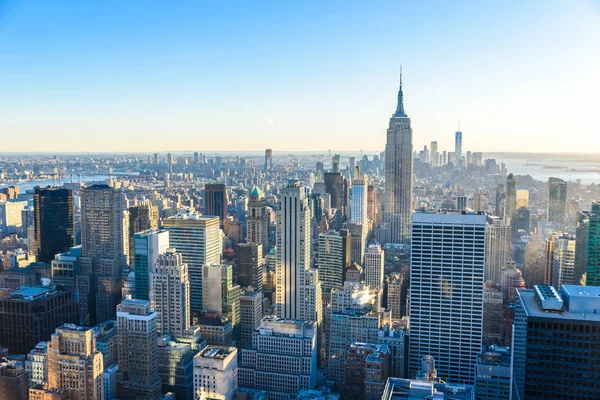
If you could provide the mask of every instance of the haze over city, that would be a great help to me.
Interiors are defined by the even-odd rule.
[[[600,144],[595,118],[600,88],[600,53],[595,51],[600,40],[600,4],[595,1],[491,1],[480,4],[437,1],[425,3],[399,1],[375,2],[231,3],[227,4],[143,2],[0,2],[0,130],[3,140],[2,151],[102,151],[249,150],[271,147],[285,151],[300,150],[381,151],[385,143],[386,120],[392,114],[400,65],[404,68],[405,105],[413,120],[416,148],[437,139],[442,147],[450,147],[459,122],[473,151],[588,152]]]

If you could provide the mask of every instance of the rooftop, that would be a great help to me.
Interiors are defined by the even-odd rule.
[[[24,286],[18,289],[9,292],[7,296],[5,291],[4,298],[9,298],[13,300],[31,301],[35,299],[46,297],[62,291],[54,285],[45,286],[41,285],[35,286]]]
[[[208,346],[200,352],[198,356],[203,358],[218,359],[226,359],[231,353],[235,351],[235,348],[231,347],[215,346]]]
[[[592,321],[600,323],[600,292],[597,288],[585,286],[569,285],[563,285],[562,290],[559,296],[565,304],[561,309],[553,308],[544,308],[542,300],[538,295],[535,289],[517,289],[517,295],[522,305],[527,316],[531,317],[546,318],[575,321],[580,320]]]

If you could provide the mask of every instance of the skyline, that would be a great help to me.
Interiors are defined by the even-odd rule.
[[[441,149],[451,150],[458,121],[464,134],[464,148],[482,152],[518,150],[524,152],[578,152],[600,144],[593,118],[596,92],[600,91],[600,56],[591,50],[600,39],[600,5],[594,1],[571,1],[567,10],[560,2],[489,3],[477,10],[466,5],[434,2],[434,7],[389,3],[366,6],[358,3],[284,5],[263,3],[231,6],[187,4],[174,7],[151,1],[145,7],[108,1],[100,5],[59,3],[35,5],[8,1],[0,6],[0,129],[5,140],[3,152],[82,152],[125,153],[194,151],[211,152],[269,148],[311,152],[333,151],[380,152],[384,149],[386,124],[395,107],[399,67],[403,63],[406,112],[413,122],[415,150],[436,139]]]

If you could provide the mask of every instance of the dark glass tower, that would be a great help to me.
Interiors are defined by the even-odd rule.
[[[61,253],[73,246],[74,237],[73,236],[73,202],[72,191],[68,189],[51,187],[44,188],[36,187],[34,193],[35,233],[35,238],[37,249],[37,261],[49,263],[54,259],[55,254]]]
[[[205,184],[205,195],[204,202],[205,200],[204,214],[206,215],[219,217],[221,226],[223,226],[225,218],[227,214],[228,202],[226,184]]]

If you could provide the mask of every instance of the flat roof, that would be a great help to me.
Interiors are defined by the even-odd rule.
[[[535,291],[532,289],[517,289],[517,295],[520,299],[525,311],[526,315],[530,317],[564,320],[573,321],[585,321],[600,322],[600,314],[580,312],[574,312],[566,310],[560,311],[545,311],[540,307],[540,303],[538,302]]]

